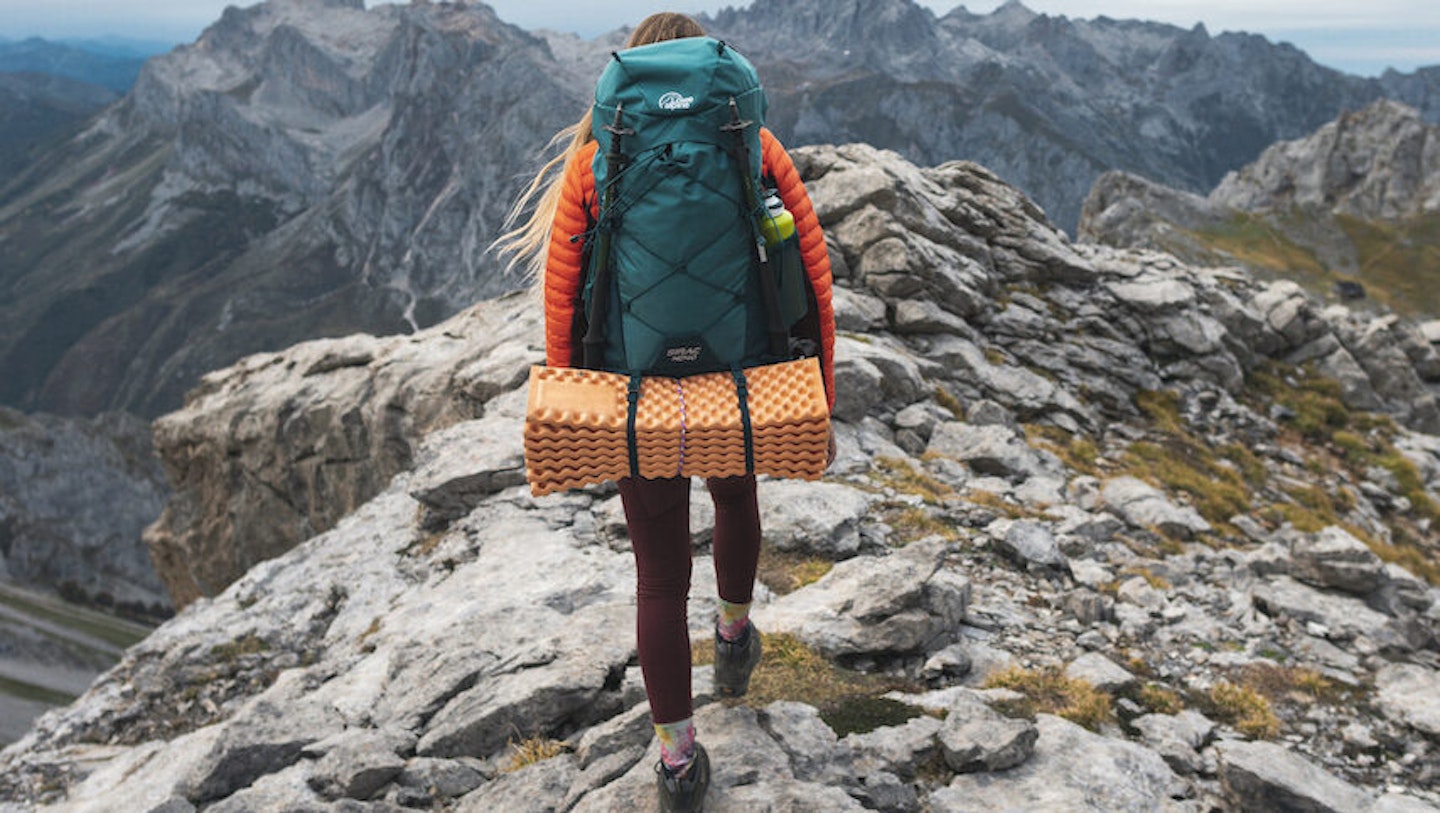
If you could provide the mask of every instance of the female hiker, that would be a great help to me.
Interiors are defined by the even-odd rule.
[[[691,656],[686,614],[692,562],[689,520],[690,478],[646,479],[628,476],[618,482],[637,568],[637,632],[639,659],[662,756],[656,770],[662,810],[700,810],[709,781],[709,761],[692,725]],[[567,147],[541,170],[510,214],[514,224],[534,200],[529,218],[497,241],[496,246],[526,263],[543,291],[547,365],[563,367],[581,366],[585,315],[582,300],[586,261],[595,249],[595,223],[600,211],[594,171],[597,147],[589,111],[578,124],[559,133],[552,144],[568,140]],[[744,696],[761,653],[760,636],[748,619],[761,541],[754,475],[706,480],[716,511],[712,549],[720,601],[716,623],[714,680],[717,693],[731,697]],[[783,205],[793,215],[805,272],[808,311],[790,330],[790,346],[820,357],[829,407],[834,405],[832,352],[834,332],[829,259],[816,215],[789,155],[768,130],[760,129],[762,176],[773,184]],[[706,36],[697,21],[678,13],[660,13],[643,20],[629,38],[627,49],[674,40]],[[734,203],[716,197],[715,217],[738,217]],[[659,105],[690,105],[694,98],[676,93],[661,95]],[[831,433],[827,464],[834,459],[834,439]],[[631,52],[623,51],[615,58],[622,63]]]

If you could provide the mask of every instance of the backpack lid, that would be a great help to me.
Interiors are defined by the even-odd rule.
[[[630,154],[669,142],[684,141],[710,143],[728,150],[735,143],[719,126],[731,122],[730,100],[735,98],[741,118],[755,123],[745,134],[752,148],[750,175],[759,178],[761,162],[757,129],[763,124],[767,106],[756,69],[741,53],[712,37],[692,37],[653,43],[616,52],[597,81],[591,132],[599,143],[599,156],[610,150],[612,134],[605,128],[614,124],[616,109],[623,109],[622,126],[634,131],[623,138],[623,152]],[[603,182],[606,172],[597,159],[597,183]]]
[[[595,97],[597,107],[613,109],[623,103],[625,113],[658,117],[691,115],[714,106],[726,106],[730,97],[739,98],[757,90],[760,85],[756,70],[744,56],[723,42],[710,37],[691,37],[653,43],[616,52],[598,79]]]

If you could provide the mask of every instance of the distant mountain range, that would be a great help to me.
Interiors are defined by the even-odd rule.
[[[78,415],[119,408],[150,416],[175,407],[203,373],[250,353],[356,331],[391,333],[430,325],[479,298],[518,286],[485,251],[522,180],[534,169],[546,135],[577,119],[586,106],[597,70],[623,40],[623,31],[594,40],[527,32],[503,23],[483,4],[378,5],[366,11],[361,0],[287,0],[228,10],[197,42],[148,61],[132,91],[77,137],[34,156],[27,169],[0,186],[0,403]],[[713,33],[741,47],[757,63],[771,93],[772,126],[786,143],[866,141],[927,165],[964,157],[986,165],[1033,196],[1063,227],[1074,228],[1085,195],[1101,172],[1120,168],[1184,190],[1205,191],[1279,139],[1302,137],[1341,113],[1386,96],[1408,102],[1430,121],[1440,119],[1440,67],[1368,80],[1320,67],[1296,49],[1257,37],[1132,21],[1079,21],[1036,14],[1015,1],[986,16],[956,10],[940,18],[911,0],[758,0],[703,20]]]
[[[148,57],[169,49],[165,44],[117,38],[55,41],[32,37],[20,41],[0,40],[0,73],[35,73],[55,76],[104,87],[122,95],[130,89]]]
[[[129,91],[148,56],[168,50],[168,45],[118,38],[57,42],[33,37],[20,41],[0,39],[0,178],[7,178],[32,161],[32,149],[51,141],[68,139],[78,125]]]

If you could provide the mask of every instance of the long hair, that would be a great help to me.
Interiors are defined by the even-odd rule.
[[[577,123],[561,130],[547,143],[546,152],[565,144],[564,150],[548,159],[519,196],[504,221],[502,233],[489,247],[503,255],[510,255],[504,269],[509,272],[520,266],[532,281],[542,280],[552,224],[561,194],[564,167],[579,150],[593,140],[591,111],[587,110]],[[705,32],[698,22],[686,15],[672,12],[663,12],[648,16],[633,30],[627,41],[628,48],[674,39],[705,36]]]

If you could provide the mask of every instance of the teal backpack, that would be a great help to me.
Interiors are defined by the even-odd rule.
[[[600,212],[588,235],[584,299],[588,324],[583,344],[584,366],[614,372],[676,376],[728,370],[789,359],[788,328],[806,312],[798,239],[791,237],[789,246],[766,246],[758,220],[769,215],[763,202],[760,131],[767,105],[754,68],[742,55],[716,39],[699,37],[665,41],[616,52],[598,81],[592,117],[597,147],[593,168]]]

